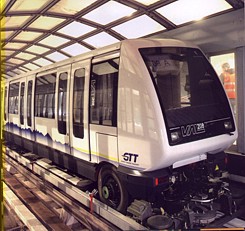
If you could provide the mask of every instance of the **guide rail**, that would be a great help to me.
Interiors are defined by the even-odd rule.
[[[72,228],[71,224],[73,220],[73,225],[77,223],[82,224],[83,227],[89,230],[135,230],[147,230],[147,228],[128,217],[127,217],[120,213],[97,200],[95,196],[97,190],[92,190],[93,186],[92,182],[72,175],[54,165],[47,159],[41,159],[33,153],[26,153],[22,150],[14,150],[9,147],[5,146],[3,150],[5,163],[13,168],[22,176],[23,181],[27,180],[33,184],[38,188],[38,190],[45,194],[46,199],[51,198],[60,207],[55,210],[60,212],[59,216],[63,218],[63,223],[68,224],[68,229],[62,229],[65,230],[69,230],[69,223]],[[6,173],[5,181],[8,186],[8,180],[10,173]],[[52,223],[52,220],[49,216],[48,221]],[[15,181],[20,180],[19,176]],[[47,201],[47,205],[52,202]],[[28,200],[37,200],[28,198]],[[76,231],[76,228],[71,229]],[[49,227],[48,229],[54,229]]]

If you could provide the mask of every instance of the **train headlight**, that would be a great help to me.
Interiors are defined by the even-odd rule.
[[[174,131],[176,132],[171,132],[171,138],[172,142],[176,142],[179,141],[180,137],[180,135],[178,131]]]
[[[231,121],[225,121],[224,124],[225,129],[227,130],[231,130],[232,129],[232,125]]]

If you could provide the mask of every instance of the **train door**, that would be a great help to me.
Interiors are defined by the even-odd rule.
[[[70,154],[70,147],[69,142],[70,144],[69,135],[69,113],[67,113],[69,109],[69,103],[70,103],[68,95],[68,91],[70,83],[70,79],[71,65],[68,65],[58,68],[57,72],[56,93],[56,105],[55,107],[57,111],[56,114],[57,116],[56,123],[57,130],[55,130],[55,133],[54,138],[56,142],[54,142],[54,147],[57,151],[58,150],[67,154]]]
[[[24,99],[25,99],[26,91],[26,78],[22,78],[20,82],[20,91],[19,108],[19,118],[20,132],[20,136],[23,138],[27,137],[26,136],[26,124],[24,119],[26,115],[26,103]]]
[[[119,52],[107,56],[95,58],[92,63],[90,79],[90,99],[89,101],[90,131],[91,160],[98,163],[103,162],[104,164],[100,166],[98,173],[98,189],[100,200],[104,203],[120,211],[125,212],[128,204],[128,194],[125,186],[119,177],[115,166],[118,166],[118,140],[117,117],[117,103],[118,87],[119,65]]]
[[[117,128],[117,104],[118,82],[119,60],[119,52],[113,54],[102,57],[94,58],[92,62],[91,72],[90,79],[90,110],[89,108],[90,116],[90,138],[91,154],[91,158],[93,162],[100,162],[104,161],[109,162],[117,166],[118,164],[118,144],[117,139],[118,135]]]
[[[89,138],[88,108],[88,88],[89,82],[90,60],[85,60],[72,64],[70,87],[69,98],[70,96],[70,104],[69,109],[70,113],[69,130],[71,150],[71,154],[76,157],[83,160],[90,161],[91,159],[90,153]]]
[[[8,87],[9,87],[8,83],[1,85],[2,97],[3,100],[1,102],[3,105],[3,121],[2,119],[3,124],[2,124],[3,126],[3,130],[7,131],[8,115]]]
[[[34,93],[35,99],[35,137],[38,144],[37,149],[38,147],[37,154],[49,159],[53,156],[51,151],[56,141],[55,135],[57,130],[56,127],[56,116],[55,103],[56,95],[55,95],[57,75],[57,70],[55,69],[48,70],[38,73],[36,77],[35,84],[35,95]]]
[[[21,140],[20,135],[21,135],[20,131],[21,131],[20,127],[19,112],[19,108],[20,88],[20,80],[14,80],[16,81],[11,81],[9,85],[9,90],[8,107],[9,119],[8,117],[9,130],[12,135],[12,137],[9,137],[12,141],[19,145],[21,145]]]
[[[35,75],[31,75],[33,76],[28,76],[26,79],[24,87],[26,93],[25,93],[24,108],[24,122],[25,130],[24,135],[26,139],[25,144],[24,142],[25,148],[26,148],[31,151],[33,151],[33,143],[35,140],[35,134],[34,111],[34,95],[35,79]]]

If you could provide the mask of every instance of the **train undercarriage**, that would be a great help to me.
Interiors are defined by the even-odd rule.
[[[232,192],[229,188],[229,181],[225,167],[225,153],[221,153],[215,159],[211,156],[205,161],[181,168],[173,172],[173,174],[170,178],[170,184],[166,189],[158,193],[156,201],[154,203],[150,203],[144,200],[134,200],[127,210],[128,215],[150,229],[189,229],[206,227],[222,217],[227,216],[225,215],[232,216],[237,210],[237,206],[235,201],[232,196]]]
[[[139,197],[131,200],[131,204],[127,207],[125,215],[150,230],[175,229],[193,229],[207,227],[217,227],[215,222],[227,217],[231,218],[240,211],[245,201],[245,195],[244,184],[242,187],[243,191],[239,199],[242,202],[238,204],[230,189],[230,184],[229,175],[226,168],[226,153],[222,153],[214,155],[208,155],[207,160],[198,162],[190,165],[181,167],[176,169],[172,169],[172,173],[169,177],[169,183],[164,189],[156,190],[149,200],[143,199]],[[96,183],[92,183],[85,189],[96,193],[93,194],[94,199],[99,199],[99,193],[97,193]],[[22,156],[25,150],[17,146],[5,143]],[[121,195],[115,192],[113,199],[115,201],[119,200]],[[117,183],[110,179],[110,185],[117,189]],[[245,221],[245,209],[242,209],[242,215]],[[108,196],[113,195],[108,184],[109,193]]]

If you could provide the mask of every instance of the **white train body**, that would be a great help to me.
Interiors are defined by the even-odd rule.
[[[152,80],[149,76],[149,73],[140,53],[137,51],[143,47],[162,47],[161,40],[153,43],[150,41],[140,41],[136,44],[133,42],[121,47],[121,55],[122,57],[120,69],[118,103],[118,136],[119,158],[119,163],[129,167],[146,171],[152,171],[168,167],[172,165],[177,167],[205,159],[206,153],[216,153],[225,150],[233,143],[236,138],[236,131],[233,136],[225,134],[182,144],[176,145],[170,145],[168,139],[167,131],[162,109]],[[164,42],[164,46],[169,47],[188,47],[189,44],[177,41],[170,40]],[[124,157],[124,153],[129,153],[133,154],[131,158]],[[192,128],[186,128],[191,132],[196,132],[191,130]],[[206,121],[199,121],[200,125]]]
[[[206,159],[207,153],[215,154],[224,150],[230,146],[237,137],[237,133],[232,113],[226,95],[218,78],[211,66],[197,47],[187,43],[175,40],[163,40],[137,39],[123,41],[114,45],[92,51],[86,54],[36,70],[7,81],[5,87],[5,113],[4,118],[6,139],[50,159],[56,163],[93,180],[97,180],[99,170],[104,164],[109,163],[116,167],[121,174],[133,176],[137,179],[146,173],[152,175],[153,182],[158,176],[160,170],[170,167],[175,168]]]

